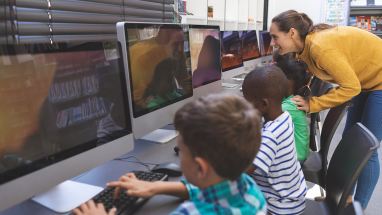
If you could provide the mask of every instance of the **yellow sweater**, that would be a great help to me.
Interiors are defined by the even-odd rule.
[[[369,32],[353,27],[337,27],[325,30],[310,34],[306,37],[304,50],[298,57],[308,65],[308,70],[322,80],[340,85],[321,97],[312,97],[309,102],[310,104],[310,112],[318,112],[321,110],[337,106],[349,100],[353,97],[357,95],[362,91],[382,90],[382,39]]]

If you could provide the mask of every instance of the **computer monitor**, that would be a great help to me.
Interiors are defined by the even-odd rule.
[[[134,138],[140,138],[172,122],[174,114],[179,108],[192,99],[193,94],[189,45],[188,26],[179,24],[158,24],[119,22],[117,25],[117,31],[118,39],[122,44],[126,44],[122,48],[123,52],[125,67],[130,85],[128,92],[130,101]]]
[[[260,57],[261,57],[258,43],[257,34],[255,30],[250,30],[246,32],[245,31],[242,37],[243,49],[243,59],[244,69],[245,73],[247,73],[255,68],[255,66],[261,62]]]
[[[257,35],[255,30],[251,30],[243,33],[242,40],[243,47],[242,51],[243,55],[243,61],[247,61],[259,58],[260,56],[260,51],[258,45]]]
[[[260,31],[259,34],[259,44],[260,48],[261,56],[267,56],[272,55],[273,49],[271,45],[271,36],[269,32],[267,31]]]
[[[116,41],[101,41],[103,42],[63,43],[56,44],[0,45],[0,93],[1,97],[0,112],[0,211],[29,198],[106,161],[122,155],[132,150],[134,145],[131,126],[123,65]],[[48,199],[42,195],[34,199],[57,212],[64,212],[72,209],[90,198],[102,189],[94,186],[95,190],[83,193],[81,189],[75,192],[85,196],[77,202],[68,202],[74,198],[61,193]],[[58,204],[59,196],[65,196],[65,205]],[[64,185],[73,185],[67,181]],[[64,189],[69,191],[71,186]]]
[[[205,95],[213,93],[217,93],[222,91],[221,74],[221,64],[220,41],[220,30],[219,26],[191,25],[189,27],[190,53],[191,57],[192,80],[194,91],[194,98],[198,98]]]
[[[243,64],[242,55],[242,44],[241,37],[243,32],[241,31],[222,31],[221,34],[222,45],[221,46],[222,64],[223,78],[226,79],[232,78],[234,76],[241,73],[242,68]]]

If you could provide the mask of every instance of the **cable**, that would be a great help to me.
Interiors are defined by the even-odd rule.
[[[132,163],[136,163],[139,164],[143,166],[148,170],[146,171],[151,171],[151,169],[149,165],[154,165],[154,167],[159,165],[160,164],[152,163],[147,163],[140,161],[140,159],[135,156],[126,156],[128,157],[123,157],[114,159],[112,160],[121,161]],[[80,178],[83,177],[91,172],[91,170],[84,172],[79,175],[76,176],[71,179],[71,180],[75,180]],[[137,161],[129,161],[130,158],[132,158],[136,160]]]
[[[138,158],[136,156],[132,156],[132,155],[130,156],[117,158],[113,160],[119,161],[123,161],[126,162],[135,163],[139,164],[143,166],[149,171],[151,171],[150,165],[158,166],[160,164],[155,163],[143,162]],[[128,160],[132,158],[136,160],[137,161],[134,161]]]
[[[144,162],[142,161],[137,157],[133,155],[130,156],[117,158],[115,159],[122,160],[128,160],[129,158],[133,158],[137,161],[141,163],[147,164],[150,165],[160,165],[156,163]]]

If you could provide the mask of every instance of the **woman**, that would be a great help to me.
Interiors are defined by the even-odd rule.
[[[272,37],[272,45],[279,49],[280,54],[284,54],[290,52],[294,52],[298,53],[298,58],[306,63],[309,71],[322,80],[337,84],[339,86],[320,97],[313,97],[308,100],[296,95],[293,99],[299,109],[312,113],[337,106],[351,99],[353,105],[349,108],[346,122],[345,131],[357,122],[362,122],[381,142],[382,136],[382,39],[369,32],[357,28],[345,26],[338,27],[322,24],[313,26],[311,19],[305,14],[293,10],[289,10],[278,15],[272,19],[272,24],[270,30]],[[364,209],[366,208],[379,177],[379,161],[377,152],[375,152],[370,159],[361,173],[358,180],[355,196],[355,200],[359,201]]]

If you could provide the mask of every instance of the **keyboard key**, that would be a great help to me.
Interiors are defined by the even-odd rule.
[[[97,203],[103,203],[104,207],[108,211],[114,207],[118,210],[116,214],[131,214],[142,206],[148,199],[146,199],[135,197],[128,196],[126,193],[126,190],[121,190],[117,199],[114,199],[114,193],[115,187],[107,187],[100,193],[92,199]],[[168,180],[168,175],[161,173],[156,173],[140,171],[136,171],[135,174],[138,179],[148,181],[159,181]]]

